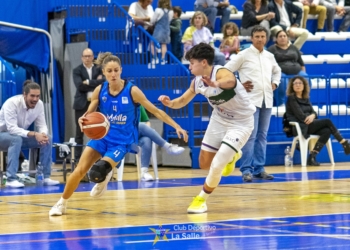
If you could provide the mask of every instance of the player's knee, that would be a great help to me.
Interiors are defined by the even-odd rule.
[[[97,183],[103,182],[110,171],[112,171],[112,167],[110,163],[104,160],[99,160],[92,166],[88,174],[89,176],[90,181]]]

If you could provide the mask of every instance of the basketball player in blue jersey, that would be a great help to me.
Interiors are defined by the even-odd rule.
[[[97,182],[89,194],[93,197],[100,197],[107,189],[107,185],[113,173],[112,169],[123,159],[126,153],[131,152],[135,152],[132,146],[138,143],[139,104],[140,104],[159,119],[173,127],[180,138],[187,142],[188,137],[186,131],[181,128],[178,124],[163,111],[157,108],[148,100],[140,89],[129,82],[121,79],[121,75],[122,71],[120,59],[110,53],[105,53],[99,55],[95,63],[101,66],[107,81],[102,84],[95,89],[92,96],[91,102],[87,111],[83,116],[79,118],[79,122],[81,129],[86,114],[93,112],[99,107],[101,112],[107,117],[110,123],[110,129],[107,135],[101,140],[90,140],[83,152],[77,167],[68,179],[61,199],[52,207],[49,213],[50,216],[60,216],[66,213],[67,203],[69,199],[78,186],[81,180],[89,170],[90,181]]]
[[[203,213],[207,211],[206,201],[209,196],[218,185],[221,179],[221,175],[227,176],[233,171],[236,161],[242,156],[241,149],[248,140],[253,129],[253,115],[255,111],[255,106],[250,102],[245,89],[241,83],[236,79],[232,72],[221,66],[217,66],[213,65],[214,57],[214,50],[209,44],[200,43],[187,52],[186,58],[190,63],[189,68],[192,74],[196,76],[192,82],[189,88],[181,97],[171,100],[166,96],[160,96],[159,99],[164,105],[170,108],[177,109],[184,107],[198,94],[204,95],[213,109],[209,124],[203,139],[199,159],[199,164],[201,169],[209,169],[209,173],[206,179],[202,190],[199,195],[194,198],[187,210],[188,213]]]

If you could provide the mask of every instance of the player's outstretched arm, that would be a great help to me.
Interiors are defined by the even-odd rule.
[[[226,89],[231,89],[235,87],[236,85],[236,79],[233,73],[228,70],[224,68],[225,69],[220,69],[217,73],[216,77],[216,81],[212,81],[209,76],[203,76],[201,80],[209,86],[217,88]]]
[[[162,110],[159,109],[150,102],[143,93],[138,87],[134,86],[131,91],[131,92],[134,102],[139,103],[147,110],[157,117],[160,120],[168,124],[173,127],[176,131],[179,139],[181,136],[186,143],[188,140],[188,136],[186,131],[179,125],[169,116]]]
[[[171,100],[170,99],[168,96],[162,95],[157,99],[165,106],[174,109],[179,109],[185,106],[194,98],[196,94],[194,88],[194,81],[192,81],[190,88],[181,96],[175,99]]]

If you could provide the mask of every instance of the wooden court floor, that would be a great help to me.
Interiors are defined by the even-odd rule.
[[[102,198],[94,199],[88,196],[93,184],[81,183],[77,191],[69,201],[67,215],[60,217],[49,217],[48,212],[51,207],[59,199],[64,187],[63,182],[60,186],[46,187],[27,186],[23,189],[11,189],[3,187],[0,190],[0,249],[23,249],[23,243],[31,249],[196,249],[350,249],[350,163],[336,163],[336,165],[323,164],[319,167],[266,167],[267,171],[276,177],[273,181],[255,180],[251,183],[243,183],[238,168],[231,176],[223,178],[220,185],[207,201],[208,212],[201,215],[187,215],[186,210],[193,197],[201,190],[207,171],[184,168],[159,168],[160,181],[151,182],[138,182],[135,166],[125,167],[124,182],[110,181],[106,194]],[[62,174],[54,171],[53,179],[62,180]]]

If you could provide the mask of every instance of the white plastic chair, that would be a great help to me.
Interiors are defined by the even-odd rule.
[[[309,150],[313,149],[319,137],[318,135],[312,135],[307,139],[305,139],[302,133],[298,122],[289,122],[289,124],[295,126],[297,131],[297,136],[295,136],[292,143],[291,154],[293,158],[297,142],[299,141],[300,149],[301,160],[301,164],[304,168],[307,164],[307,158]],[[329,139],[326,144],[331,164],[334,165],[334,159],[332,147],[331,140]]]
[[[152,151],[151,160],[153,168],[154,174],[156,180],[159,180],[158,173],[157,156],[156,145],[153,141],[152,146]],[[136,155],[136,163],[138,175],[138,179],[141,180],[141,149],[142,148],[138,147],[139,149],[138,153]],[[123,179],[124,166],[124,162],[125,158],[123,158],[119,167],[117,170],[117,179],[118,181],[122,181]]]

